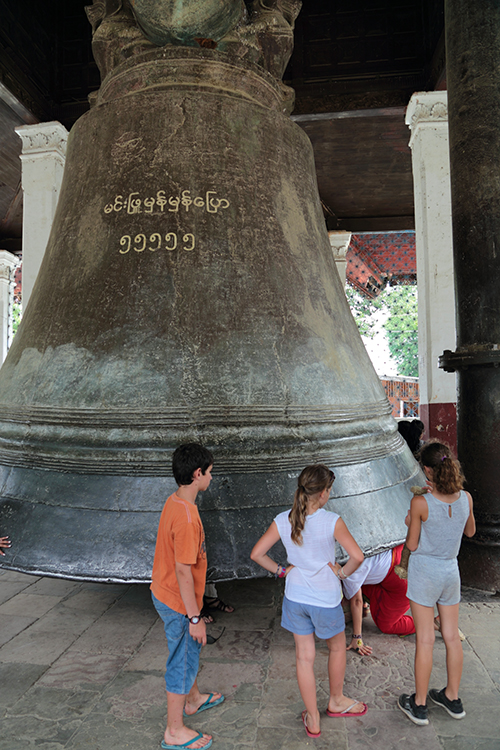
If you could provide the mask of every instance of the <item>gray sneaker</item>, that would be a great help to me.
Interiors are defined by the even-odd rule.
[[[427,705],[422,706],[415,703],[415,694],[409,695],[403,694],[399,696],[398,702],[398,706],[403,713],[414,723],[418,725],[426,725],[429,723],[428,718],[428,712]]]
[[[445,687],[441,690],[431,689],[429,692],[429,696],[435,704],[444,708],[453,719],[461,719],[466,716],[461,699],[460,698],[453,700],[448,699],[445,693]]]

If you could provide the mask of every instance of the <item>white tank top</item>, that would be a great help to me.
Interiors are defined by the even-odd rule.
[[[288,562],[295,566],[286,577],[285,586],[285,595],[290,601],[328,608],[336,607],[341,602],[342,594],[340,582],[338,578],[328,565],[329,562],[335,564],[335,546],[334,529],[339,516],[335,513],[322,508],[310,515],[306,516],[304,528],[302,532],[302,544],[298,545],[291,540],[291,525],[288,517],[289,511],[282,512],[274,519],[287,554]]]

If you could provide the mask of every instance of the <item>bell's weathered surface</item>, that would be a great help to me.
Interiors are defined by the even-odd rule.
[[[168,46],[160,48],[143,45],[108,70],[93,108],[77,122],[70,133],[64,178],[52,232],[34,291],[0,376],[0,530],[11,537],[13,545],[1,566],[33,573],[103,581],[147,581],[150,577],[157,526],[163,503],[176,486],[171,473],[171,454],[181,442],[200,441],[215,453],[214,480],[198,502],[206,532],[210,578],[216,580],[259,574],[248,554],[276,513],[290,506],[298,473],[309,463],[326,462],[337,474],[329,506],[340,513],[365,553],[374,553],[403,541],[411,485],[422,482],[415,460],[398,433],[385,395],[356,328],[333,259],[318,194],[312,148],[307,136],[288,116],[290,96],[263,64],[215,49]],[[101,62],[112,59],[108,48],[101,46]],[[276,55],[267,55],[269,69],[276,64]]]
[[[217,42],[224,38],[236,25],[243,17],[245,13],[245,6],[242,0],[185,0],[173,3],[168,0],[134,0],[132,5],[134,14],[146,37],[155,44],[161,46],[168,44],[181,44],[198,46],[195,39],[209,39]]]

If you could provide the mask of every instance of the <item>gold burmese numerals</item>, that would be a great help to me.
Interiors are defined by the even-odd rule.
[[[150,214],[158,216],[181,212],[185,215],[198,211],[209,214],[216,215],[228,208],[230,204],[226,198],[218,198],[215,190],[206,191],[205,194],[193,197],[190,190],[182,190],[179,194],[167,196],[164,190],[158,190],[154,196],[142,196],[137,192],[132,192],[127,196],[117,195],[102,208],[105,215]],[[134,236],[126,233],[120,237],[118,250],[121,255],[131,252],[141,253],[145,251],[155,252],[161,250],[172,251],[176,250],[190,252],[194,250],[197,245],[195,235],[189,232],[185,233],[181,231],[177,232],[169,232],[164,235],[157,232],[150,234],[140,232]]]
[[[138,253],[144,252],[146,249],[152,252],[162,249],[172,251],[178,248],[188,252],[194,251],[196,244],[195,236],[191,233],[181,234],[170,232],[163,237],[160,233],[153,233],[148,237],[142,233],[137,234],[134,238],[130,235],[123,235],[120,239],[120,246],[119,253],[125,254],[132,250]]]

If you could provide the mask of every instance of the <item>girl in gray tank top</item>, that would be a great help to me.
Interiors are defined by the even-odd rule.
[[[411,552],[408,570],[408,594],[416,630],[415,673],[416,692],[412,695],[400,695],[398,707],[416,724],[428,724],[426,700],[432,666],[432,653],[435,634],[434,625],[434,606],[437,605],[441,623],[441,630],[447,653],[447,686],[441,690],[431,689],[428,696],[457,720],[466,716],[458,692],[462,672],[463,654],[458,628],[458,617],[460,597],[460,579],[457,558],[463,533],[473,537],[475,526],[471,495],[463,490],[464,477],[459,463],[452,455],[448,446],[436,441],[431,441],[423,445],[418,457],[430,485],[429,494],[413,496],[406,522],[409,528],[406,543]]]

